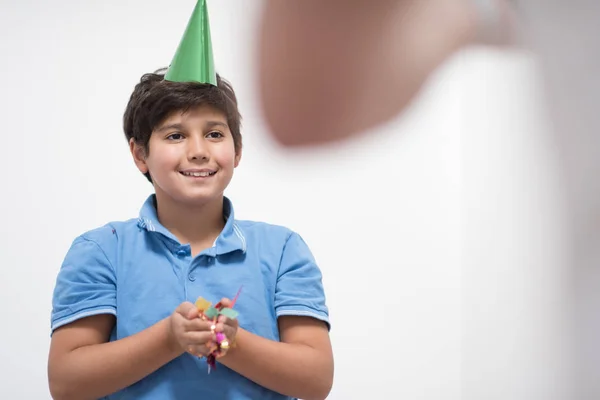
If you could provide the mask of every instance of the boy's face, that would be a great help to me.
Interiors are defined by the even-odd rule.
[[[147,155],[142,147],[132,142],[129,144],[137,166],[142,173],[150,172],[158,200],[164,199],[168,202],[181,203],[192,206],[202,205],[214,200],[221,200],[224,191],[232,179],[234,169],[239,164],[241,153],[235,153],[233,137],[229,129],[225,115],[215,108],[208,106],[201,106],[186,113],[177,112],[172,114],[153,131],[149,141]]]

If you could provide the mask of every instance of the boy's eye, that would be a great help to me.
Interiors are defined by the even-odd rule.
[[[223,137],[223,134],[221,132],[217,131],[214,131],[207,134],[207,137],[212,138],[219,138]]]
[[[167,138],[171,140],[179,140],[183,139],[183,135],[180,133],[172,133],[174,134],[170,134]]]

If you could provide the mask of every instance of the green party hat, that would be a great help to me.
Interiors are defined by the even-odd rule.
[[[205,0],[198,0],[191,17],[164,79],[169,81],[180,82],[192,82],[207,83],[215,85],[217,84],[213,55],[209,21],[207,5]]]

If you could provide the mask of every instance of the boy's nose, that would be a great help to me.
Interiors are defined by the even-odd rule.
[[[208,147],[206,145],[205,141],[201,138],[193,138],[188,141],[188,159],[208,159],[209,157]]]

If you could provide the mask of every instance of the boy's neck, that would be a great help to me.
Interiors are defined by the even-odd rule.
[[[225,222],[223,214],[223,197],[219,198],[207,203],[197,206],[192,206],[174,202],[165,196],[159,196],[157,193],[156,200],[157,215],[161,224],[167,229],[183,244],[190,244],[194,255],[211,246],[224,228]]]

